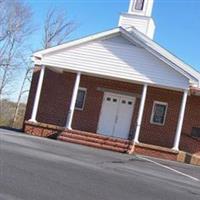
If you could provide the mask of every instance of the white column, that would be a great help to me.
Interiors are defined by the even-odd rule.
[[[146,83],[143,87],[143,90],[140,104],[138,116],[137,121],[136,129],[134,138],[133,142],[134,140],[134,143],[139,143],[139,137],[141,126],[143,116],[145,104],[147,94],[147,90],[148,86]]]
[[[66,127],[66,128],[71,129],[73,128],[71,126],[72,124],[73,117],[75,106],[76,101],[79,87],[80,82],[81,74],[79,71],[76,76],[76,79],[73,91],[71,102],[70,107],[67,118]]]
[[[41,93],[42,87],[44,76],[45,70],[45,66],[42,65],[41,67],[38,83],[36,93],[34,101],[34,103],[32,111],[31,119],[29,121],[33,122],[37,122],[36,118],[37,116],[38,109],[40,97]]]
[[[182,102],[179,115],[177,127],[176,132],[175,138],[174,142],[173,149],[174,150],[178,151],[179,150],[179,146],[181,135],[181,134],[183,123],[185,112],[186,104],[187,102],[188,90],[185,90],[183,95]]]

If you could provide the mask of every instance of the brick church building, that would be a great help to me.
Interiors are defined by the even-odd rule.
[[[57,46],[36,52],[33,56],[35,67],[32,80],[25,118],[24,127],[25,132],[29,134],[47,137],[55,133],[60,140],[124,152],[137,152],[152,155],[159,154],[176,160],[181,150],[193,154],[200,154],[200,73],[196,71],[162,47],[153,40],[155,29],[155,25],[152,16],[153,0],[131,0],[128,12],[120,15],[118,27]]]

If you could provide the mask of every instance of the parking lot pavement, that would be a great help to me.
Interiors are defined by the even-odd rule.
[[[36,137],[10,131],[0,130],[0,176],[0,199],[18,200],[21,199],[27,200],[32,199],[37,200],[50,199],[71,199],[76,200],[83,199],[92,200],[104,199],[108,200],[115,199],[150,199],[154,200],[159,199],[179,199],[183,200],[194,199],[200,199],[200,167],[169,161],[140,156],[138,155],[134,156],[96,149],[78,145]]]

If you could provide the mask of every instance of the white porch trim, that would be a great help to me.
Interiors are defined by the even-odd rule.
[[[37,87],[36,95],[35,96],[34,103],[32,111],[31,119],[29,119],[29,121],[37,123],[36,117],[37,117],[39,103],[41,94],[42,87],[43,83],[45,70],[45,66],[43,65],[42,64],[40,72],[39,79]]]
[[[181,134],[183,123],[185,112],[187,100],[188,92],[188,90],[184,90],[184,94],[183,95],[181,107],[178,120],[177,128],[175,137],[174,144],[172,149],[176,151],[179,151],[179,146],[180,142]]]
[[[77,96],[80,83],[81,73],[82,72],[78,72],[76,76],[75,84],[74,86],[71,102],[70,107],[67,118],[66,127],[68,129],[72,129],[71,125],[72,125],[73,118],[75,107]]]
[[[145,104],[147,94],[147,90],[148,86],[146,83],[143,87],[143,90],[140,104],[138,116],[137,121],[136,129],[134,138],[133,142],[134,140],[134,143],[139,143],[139,137],[141,126],[143,116]]]

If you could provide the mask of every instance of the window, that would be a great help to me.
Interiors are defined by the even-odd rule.
[[[126,104],[126,100],[122,100],[121,104],[122,102],[122,104]]]
[[[113,102],[116,103],[117,101],[117,99],[113,98]]]
[[[130,101],[127,103],[130,105],[132,105],[132,102]]]
[[[107,101],[111,101],[111,98],[109,97],[107,97]]]
[[[152,112],[151,119],[151,123],[154,124],[160,125],[164,125],[167,111],[168,104],[163,102],[154,101]]]
[[[143,10],[144,4],[144,0],[136,0],[135,9],[138,10]]]
[[[87,89],[85,88],[79,88],[76,101],[75,108],[78,110],[83,110],[84,109],[84,105],[86,96]]]

